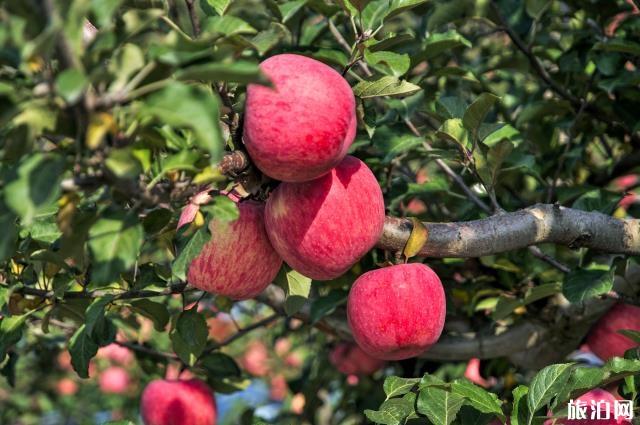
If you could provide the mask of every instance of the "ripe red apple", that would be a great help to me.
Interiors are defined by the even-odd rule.
[[[347,156],[340,164],[329,173],[312,181],[301,183],[281,183],[268,199],[265,214],[265,222],[268,235],[274,248],[291,267],[308,277],[318,280],[329,280],[337,277],[344,273],[375,245],[382,233],[385,215],[382,193],[374,175],[363,162],[352,156]]]
[[[617,331],[627,329],[640,331],[640,307],[622,303],[617,303],[603,316],[599,320],[592,328],[588,334],[586,342],[592,352],[605,361],[613,357],[622,357],[625,351],[638,345],[631,340]]]
[[[141,414],[145,425],[216,425],[217,410],[214,397],[210,388],[203,382],[197,379],[185,380],[159,380],[151,381],[144,391],[141,398]]]
[[[349,84],[338,72],[323,63],[307,57],[293,54],[280,54],[263,61],[260,66],[262,72],[267,75],[273,84],[273,88],[252,84],[248,85],[243,137],[248,152],[256,166],[265,174],[277,180],[296,182],[312,180],[325,174],[339,163],[345,155],[355,136],[357,124],[354,95]]]
[[[67,377],[59,380],[56,384],[56,389],[58,393],[64,396],[75,395],[78,389],[78,384],[72,379]]]
[[[424,264],[413,263],[386,267],[365,273],[356,280],[349,293],[347,305],[348,322],[358,345],[368,354],[376,358],[386,360],[400,360],[416,356],[435,344],[442,332],[446,313],[446,304],[444,291],[440,280],[434,271]]]
[[[637,174],[633,174],[622,176],[617,178],[612,181],[613,188],[621,191],[625,191],[630,188],[634,186],[639,182],[640,178]]]
[[[275,401],[281,401],[285,399],[288,391],[288,385],[285,377],[281,374],[277,374],[271,378],[270,385],[270,398]]]
[[[480,358],[473,358],[468,361],[466,369],[464,375],[468,380],[482,387],[487,388],[492,386],[496,384],[496,380],[493,376],[488,380],[481,376],[480,369]]]
[[[602,389],[596,388],[584,394],[576,399],[574,403],[585,403],[581,405],[586,406],[586,419],[557,419],[554,425],[631,425],[631,422],[620,417],[615,420],[614,409],[614,405],[616,398],[609,392]],[[606,418],[607,410],[609,414],[609,419],[598,419],[594,412],[597,405],[601,418]],[[552,419],[545,421],[544,425],[550,425],[554,423]],[[595,418],[591,419],[592,412]]]
[[[104,393],[119,394],[125,393],[128,389],[130,385],[130,380],[128,372],[124,369],[115,365],[104,370],[98,377],[100,390]]]
[[[385,363],[384,361],[371,357],[355,344],[349,343],[341,343],[332,350],[329,356],[330,362],[336,367],[338,371],[346,375],[370,375],[383,367]]]
[[[127,348],[119,345],[115,343],[112,343],[99,349],[96,355],[96,358],[103,359],[116,363],[123,365],[126,365],[133,361],[134,357],[133,353]]]
[[[255,376],[266,376],[270,370],[268,362],[268,352],[266,347],[261,341],[253,341],[247,346],[246,350],[241,359],[240,362],[243,368],[249,373]]]
[[[188,273],[188,282],[199,289],[238,300],[253,298],[265,289],[279,271],[282,261],[270,243],[264,229],[264,205],[253,200],[239,202],[239,218],[232,222],[224,222],[214,218],[208,223],[212,238],[190,265]]]
[[[217,342],[221,342],[235,333],[237,329],[233,322],[228,314],[223,313],[219,313],[214,317],[207,319],[207,322],[209,330],[209,337],[213,339]]]

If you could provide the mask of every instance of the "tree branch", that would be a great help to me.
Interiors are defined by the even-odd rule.
[[[514,212],[501,214],[474,221],[454,223],[424,223],[428,231],[429,239],[420,252],[420,256],[468,258],[495,254],[515,250],[542,243],[553,243],[576,248],[585,247],[604,252],[631,255],[640,255],[640,221],[633,219],[618,219],[596,212],[589,212],[547,204],[539,204]],[[396,252],[402,250],[411,232],[412,227],[411,220],[387,217],[383,234],[377,246],[382,249]]]

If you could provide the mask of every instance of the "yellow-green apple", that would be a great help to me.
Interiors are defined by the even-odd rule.
[[[430,348],[440,337],[444,324],[446,312],[445,294],[440,279],[433,270],[424,264],[412,263],[387,267],[367,272],[355,281],[348,296],[347,309],[348,321],[355,340],[366,353],[376,358],[386,360],[399,360],[417,356]]]
[[[617,303],[603,316],[599,320],[591,329],[587,337],[586,342],[592,352],[605,361],[613,357],[622,357],[625,351],[638,345],[634,341],[618,332],[620,330],[632,330],[640,332],[640,307],[635,306],[623,303]]]
[[[355,136],[357,124],[354,95],[348,82],[335,70],[319,61],[303,56],[291,54],[280,54],[261,62],[260,69],[271,81],[272,87],[254,84],[248,85],[244,122],[243,139],[248,152],[256,166],[265,174],[277,180],[296,182],[312,180],[325,174],[339,163],[346,153]]]
[[[384,361],[370,356],[361,349],[356,344],[350,343],[340,343],[332,350],[329,356],[330,362],[336,367],[338,371],[346,375],[370,375],[383,367],[385,363]]]
[[[289,266],[306,276],[318,280],[329,280],[337,277],[344,273],[375,245],[383,231],[385,214],[383,197],[377,181],[370,169],[361,161],[354,157],[348,155],[340,164],[329,173],[312,181],[301,183],[281,183],[268,199],[265,214],[265,222],[268,235],[275,249]]]
[[[187,282],[199,289],[238,300],[253,298],[265,289],[277,274],[283,261],[272,247],[265,232],[264,221],[264,204],[251,200],[238,202],[239,217],[230,223],[214,218],[209,221],[211,239],[189,266]]]
[[[163,380],[157,379],[148,384],[143,393],[141,399],[141,415],[145,425],[216,425],[217,410],[214,397],[210,388],[203,382],[197,379],[185,380]]]
[[[116,366],[111,366],[99,374],[98,378],[100,390],[104,393],[117,394],[121,394],[126,392],[130,385],[130,380],[129,373],[123,368]]]

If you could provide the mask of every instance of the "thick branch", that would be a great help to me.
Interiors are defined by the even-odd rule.
[[[640,221],[633,219],[618,219],[596,212],[589,212],[547,204],[539,204],[514,212],[495,215],[484,219],[466,222],[452,223],[424,223],[428,230],[429,238],[419,255],[434,257],[451,257],[464,258],[485,256],[519,249],[542,243],[553,243],[575,248],[585,247],[604,252],[631,255],[640,255]],[[377,246],[385,250],[396,251],[402,250],[411,232],[412,225],[410,220],[391,217],[387,217],[383,234]]]

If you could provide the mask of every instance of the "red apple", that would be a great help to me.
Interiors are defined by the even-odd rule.
[[[291,349],[292,345],[290,340],[286,337],[282,337],[277,339],[274,345],[274,350],[276,354],[280,357],[282,357],[286,355]]]
[[[126,365],[133,361],[134,357],[133,353],[127,348],[119,345],[115,343],[113,343],[103,347],[101,347],[96,354],[96,358],[103,359],[116,363],[123,365]]]
[[[145,425],[215,425],[217,414],[216,403],[211,389],[203,382],[197,379],[185,380],[159,380],[151,381],[144,391],[141,398],[141,414]]]
[[[315,180],[302,183],[281,183],[268,199],[265,214],[265,220],[267,232],[274,248],[291,267],[308,277],[318,280],[329,280],[337,277],[344,273],[375,245],[382,233],[385,215],[383,197],[376,178],[366,165],[355,157],[347,156],[338,166],[329,173]]]
[[[274,88],[252,84],[248,85],[243,137],[248,152],[256,166],[265,174],[277,180],[296,182],[312,180],[325,174],[339,163],[345,155],[355,136],[357,123],[355,111],[355,99],[350,86],[340,74],[323,63],[307,57],[293,54],[280,54],[263,61],[260,66],[262,72],[270,78]]]
[[[376,358],[386,360],[399,360],[417,356],[436,343],[443,329],[446,312],[445,294],[440,280],[434,271],[424,264],[413,263],[386,267],[365,273],[356,280],[349,293],[347,307],[348,321],[354,337],[359,346],[368,354]]]
[[[128,389],[130,384],[130,380],[128,372],[124,369],[116,366],[112,366],[103,371],[98,377],[100,390],[104,393],[119,394],[125,393]]]
[[[613,357],[622,357],[625,351],[638,345],[629,338],[617,332],[620,330],[631,330],[640,331],[640,307],[622,303],[617,303],[603,316],[599,320],[592,328],[588,334],[586,342],[592,352],[605,361]]]
[[[482,377],[480,371],[480,358],[471,358],[468,362],[464,375],[468,380],[482,387],[487,388],[492,386],[496,384],[496,379],[492,377],[488,380]]]
[[[612,184],[614,188],[621,191],[625,191],[630,188],[634,186],[638,183],[640,179],[638,175],[634,174],[622,176],[612,180]]]
[[[58,393],[64,396],[68,396],[76,394],[78,389],[78,385],[73,379],[66,377],[68,378],[63,378],[58,381],[56,385],[56,389]]]
[[[281,401],[285,399],[288,391],[288,385],[286,379],[282,374],[278,374],[271,378],[270,385],[270,398],[275,401]]]
[[[263,376],[267,375],[269,371],[268,358],[268,352],[266,347],[261,341],[252,341],[247,347],[245,352],[240,361],[243,368],[249,373],[255,376]]]
[[[212,238],[190,265],[188,273],[188,282],[199,289],[238,300],[253,298],[265,289],[279,271],[282,261],[271,245],[265,232],[264,223],[264,204],[249,200],[238,203],[240,217],[232,222],[225,222],[214,218],[208,223]]]
[[[586,419],[557,419],[554,425],[631,425],[631,422],[621,417],[615,420],[614,409],[614,405],[616,398],[610,393],[602,389],[596,388],[575,399],[574,404],[579,403],[586,407]],[[553,423],[553,419],[549,419],[543,424],[550,425]],[[600,419],[597,419],[596,412],[600,412]],[[601,419],[606,418],[607,410],[609,419]],[[590,417],[594,413],[594,420]],[[599,408],[598,411],[594,409]]]
[[[341,343],[332,350],[329,356],[330,362],[336,367],[338,371],[346,375],[370,375],[383,367],[385,363],[384,361],[371,357],[355,344],[347,343]]]
[[[221,342],[235,333],[237,329],[233,322],[228,314],[223,313],[219,313],[214,317],[207,319],[207,322],[209,330],[209,336],[217,342]]]

